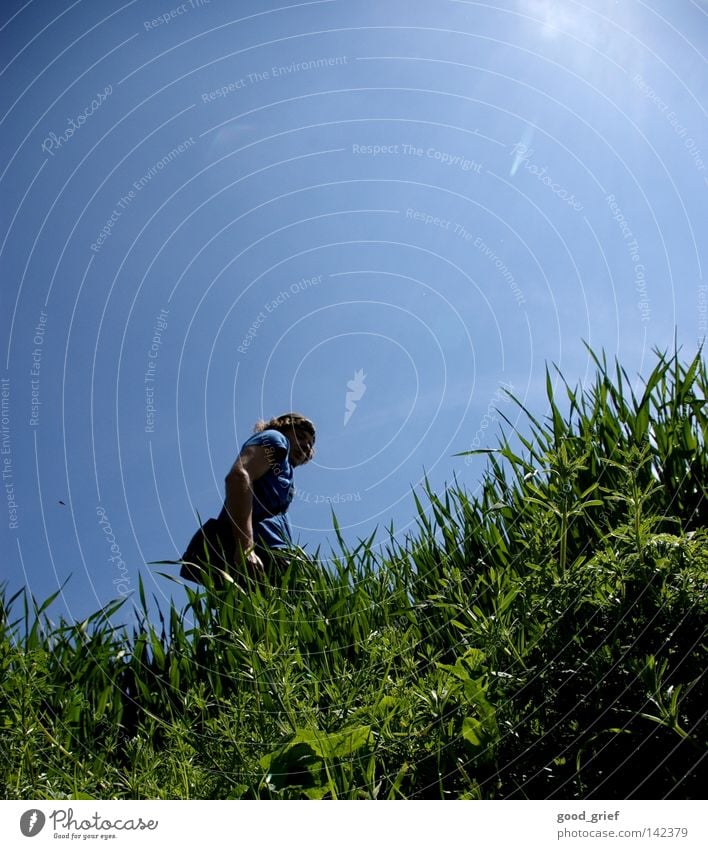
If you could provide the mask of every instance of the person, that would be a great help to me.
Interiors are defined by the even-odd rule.
[[[204,584],[204,571],[211,569],[216,585],[222,584],[224,572],[232,580],[241,573],[244,565],[253,577],[261,575],[276,563],[280,553],[292,545],[292,534],[287,515],[288,508],[294,496],[293,469],[312,460],[317,430],[311,420],[298,413],[290,412],[256,424],[253,435],[243,445],[225,480],[225,498],[223,507],[217,519],[210,519],[195,534],[182,557],[181,577]]]

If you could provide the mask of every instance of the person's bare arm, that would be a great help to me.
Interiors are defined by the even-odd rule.
[[[225,504],[227,513],[231,520],[237,550],[246,553],[248,561],[255,566],[262,566],[260,560],[252,550],[254,545],[252,521],[253,495],[252,484],[269,470],[269,461],[264,446],[248,446],[240,453],[226,477],[225,483],[226,495]]]

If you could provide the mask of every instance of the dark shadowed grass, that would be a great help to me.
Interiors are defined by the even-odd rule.
[[[187,601],[150,622],[142,580],[139,587],[138,626],[116,629],[110,619],[122,602],[114,602],[84,621],[51,623],[47,615],[53,597],[38,605],[23,592],[1,597],[0,628],[2,790],[6,798],[623,798],[700,797],[699,772],[705,753],[705,620],[708,591],[706,366],[700,357],[687,364],[661,355],[639,395],[623,370],[596,356],[597,375],[591,387],[575,390],[562,381],[562,404],[548,383],[549,416],[540,419],[525,411],[528,425],[512,434],[523,448],[521,457],[504,436],[490,456],[479,495],[472,496],[459,483],[438,494],[428,487],[413,496],[417,530],[376,548],[372,538],[348,548],[337,532],[338,551],[329,568],[299,549],[279,578],[185,590]]]

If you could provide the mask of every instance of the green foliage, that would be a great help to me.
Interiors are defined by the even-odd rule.
[[[330,568],[297,549],[283,575],[186,591],[187,601],[151,623],[143,583],[139,588],[138,625],[129,633],[110,624],[121,602],[112,603],[82,622],[51,624],[47,612],[54,596],[40,605],[23,593],[0,593],[0,752],[4,798],[624,798],[699,797],[698,765],[705,754],[705,628],[708,587],[706,366],[699,357],[687,365],[662,355],[638,397],[624,371],[598,358],[594,385],[574,391],[563,381],[562,403],[548,378],[549,416],[542,422],[527,412],[528,432],[515,432],[524,456],[504,436],[490,456],[478,496],[457,484],[437,494],[428,485],[414,495],[417,531],[376,549],[371,538],[347,548],[334,521],[340,548]]]

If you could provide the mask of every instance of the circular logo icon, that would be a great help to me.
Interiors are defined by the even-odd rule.
[[[44,813],[38,809],[32,809],[25,812],[20,819],[20,830],[25,837],[33,837],[40,833],[44,826],[46,819]]]

